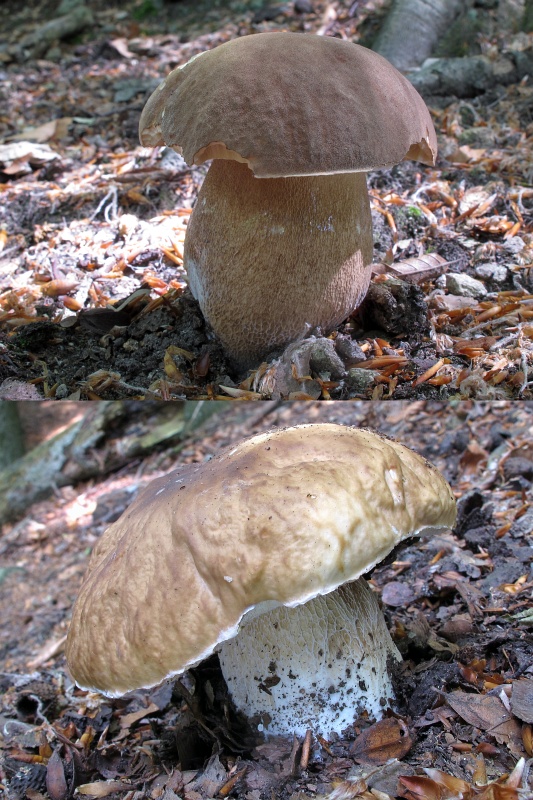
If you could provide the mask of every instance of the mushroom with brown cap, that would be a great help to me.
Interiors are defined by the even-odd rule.
[[[142,113],[139,128],[142,145],[167,145],[180,152],[191,166],[213,158],[189,223],[184,249],[184,261],[192,293],[229,354],[241,365],[248,366],[318,326],[329,333],[359,305],[369,285],[373,247],[371,214],[364,172],[411,159],[434,165],[437,149],[435,131],[426,105],[411,84],[381,56],[357,44],[329,37],[278,32],[245,36],[193,57],[188,63],[172,71],[150,97]]]
[[[377,719],[394,700],[388,667],[400,657],[389,635],[375,595],[360,576],[380,561],[405,537],[447,529],[455,522],[455,500],[442,474],[411,450],[374,432],[332,424],[302,425],[257,435],[221,453],[207,463],[186,465],[151,483],[96,545],[74,610],[67,643],[67,661],[78,685],[115,696],[177,676],[219,649],[222,669],[234,702],[260,730],[273,734],[302,733],[309,728],[324,735],[344,730],[364,708]]]

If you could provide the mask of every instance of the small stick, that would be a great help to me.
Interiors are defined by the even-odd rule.
[[[300,770],[306,770],[308,766],[310,751],[312,736],[311,730],[309,728],[306,732],[302,747],[302,752],[300,760]]]

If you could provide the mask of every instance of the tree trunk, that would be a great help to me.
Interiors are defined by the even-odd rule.
[[[432,54],[438,41],[447,30],[464,6],[463,0],[396,0],[373,46],[373,50],[385,57],[402,72],[417,67]]]
[[[23,439],[17,405],[15,402],[7,401],[0,402],[0,471],[24,454],[24,450]]]
[[[134,458],[145,456],[157,447],[173,439],[182,439],[205,421],[207,417],[226,408],[231,403],[179,402],[170,404],[145,401],[104,401],[93,405],[84,417],[53,438],[40,444],[9,467],[0,471],[0,524],[12,520],[25,513],[30,504],[48,496],[55,487],[71,485],[98,475],[104,475],[125,465]]]
[[[522,29],[526,32],[533,32],[533,0],[526,0],[523,19],[522,24]]]

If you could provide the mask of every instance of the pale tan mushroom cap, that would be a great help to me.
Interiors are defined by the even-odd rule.
[[[182,153],[188,164],[199,164],[211,158],[230,158],[247,162],[257,177],[281,177],[369,170],[394,165],[407,158],[434,165],[437,151],[436,135],[427,107],[413,86],[383,57],[361,46],[334,38],[305,34],[273,32],[244,36],[196,56],[183,66],[173,70],[150,97],[141,115],[139,131],[142,144],[148,146],[167,145]]]
[[[67,644],[67,661],[77,684],[115,696],[136,688],[151,686],[196,664],[212,653],[219,643],[236,635],[240,621],[247,610],[267,601],[294,607],[359,576],[385,557],[403,538],[426,531],[451,527],[455,519],[455,502],[449,486],[437,470],[409,449],[374,432],[332,424],[319,424],[283,429],[250,438],[202,464],[184,466],[152,482],[121,517],[107,530],[95,548],[74,611]]]

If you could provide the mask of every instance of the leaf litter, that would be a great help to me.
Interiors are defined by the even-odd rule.
[[[175,398],[256,400],[277,399],[407,399],[426,398],[527,399],[532,397],[533,321],[533,253],[531,168],[531,87],[526,80],[471,99],[428,98],[439,137],[440,157],[436,168],[404,163],[388,171],[369,174],[375,244],[373,284],[363,307],[328,336],[313,330],[300,347],[318,352],[307,373],[298,372],[299,349],[274,354],[243,375],[230,364],[187,288],[183,264],[183,244],[187,223],[206,169],[189,168],[173,150],[138,146],[137,123],[146,98],[168,71],[196,54],[239,35],[266,30],[296,30],[357,40],[375,12],[371,3],[274,4],[271,12],[259,13],[238,2],[195,11],[186,3],[174,4],[181,20],[177,32],[161,31],[168,9],[150,21],[148,2],[117,11],[100,2],[90,4],[103,34],[85,36],[76,46],[63,41],[31,61],[37,27],[33,16],[15,9],[1,55],[10,114],[0,118],[0,205],[2,220],[0,264],[0,379],[30,384],[49,399]],[[194,359],[176,358],[173,347],[194,353]],[[130,307],[128,299],[141,290],[144,294]]]
[[[206,800],[225,796],[245,800],[327,800],[361,797],[366,800],[472,798],[487,800],[519,800],[533,796],[529,764],[533,755],[533,676],[531,660],[533,630],[523,614],[530,611],[532,586],[533,484],[532,417],[530,403],[466,401],[455,406],[428,401],[371,404],[367,403],[306,403],[227,404],[175,450],[168,446],[105,477],[57,490],[55,496],[30,506],[22,518],[4,526],[0,556],[0,688],[0,769],[9,800],[88,796],[126,799]],[[232,713],[215,657],[173,682],[113,700],[75,688],[66,671],[63,650],[70,611],[91,550],[101,533],[146,482],[182,463],[200,462],[243,437],[277,426],[324,421],[369,426],[408,443],[445,473],[458,499],[459,515],[455,530],[427,539],[409,541],[366,577],[380,596],[387,624],[404,660],[394,676],[398,711],[378,723],[362,715],[339,737],[274,738],[258,744]],[[468,449],[484,453],[471,459]],[[509,469],[520,453],[521,463]]]

